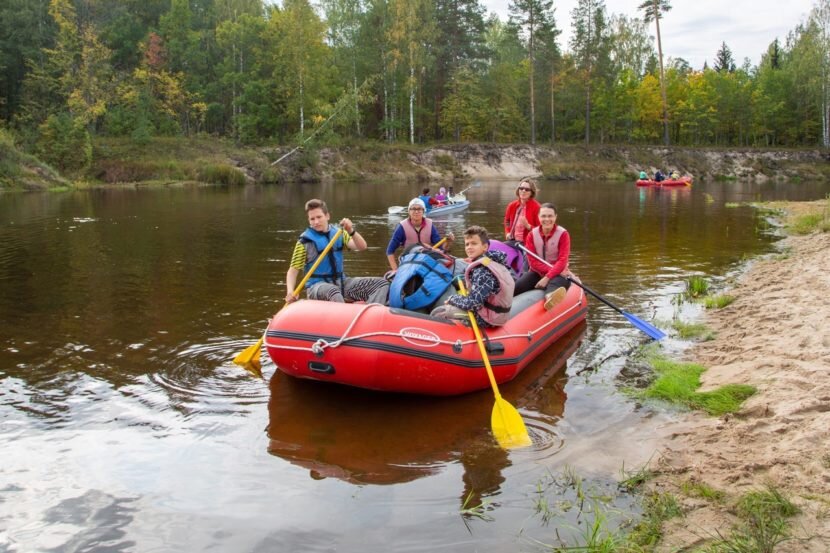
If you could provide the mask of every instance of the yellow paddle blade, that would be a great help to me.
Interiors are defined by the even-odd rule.
[[[495,402],[491,416],[491,425],[494,436],[501,447],[505,449],[524,447],[531,445],[532,441],[527,431],[525,424],[517,410],[503,398],[499,397]]]
[[[256,343],[248,347],[238,354],[233,360],[236,364],[243,366],[251,364],[253,360],[259,361],[259,359],[261,352],[261,347],[263,343],[263,338],[261,337]]]
[[[241,366],[254,376],[258,378],[264,378],[262,373],[261,364],[258,358],[254,358],[248,363]]]

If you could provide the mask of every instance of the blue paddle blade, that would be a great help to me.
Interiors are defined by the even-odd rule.
[[[659,340],[667,336],[663,331],[627,312],[621,312],[634,326],[655,340]]]

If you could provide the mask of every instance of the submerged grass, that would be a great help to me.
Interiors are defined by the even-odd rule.
[[[688,299],[694,299],[707,295],[709,288],[709,283],[703,276],[692,276],[686,279],[686,286],[685,297]]]
[[[689,408],[702,410],[712,415],[717,416],[738,411],[744,400],[753,395],[757,391],[753,386],[738,384],[728,384],[711,391],[696,392],[701,385],[700,376],[706,369],[701,365],[693,363],[685,363],[673,361],[658,355],[651,355],[646,359],[652,366],[657,376],[656,380],[646,389],[635,393],[645,398],[658,399],[685,406]]]

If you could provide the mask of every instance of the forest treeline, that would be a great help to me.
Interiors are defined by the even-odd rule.
[[[671,6],[668,0],[645,0],[636,14],[608,14],[603,0],[579,0],[571,14],[555,14],[553,0],[510,0],[507,21],[488,14],[480,0],[284,0],[279,5],[257,0],[1,0],[0,5],[0,133],[63,171],[81,171],[90,164],[94,136],[126,136],[140,144],[156,136],[205,135],[231,138],[244,144],[336,144],[357,140],[418,143],[443,142],[560,142],[741,146],[830,146],[830,0],[818,0],[807,18],[782,39],[773,37],[757,66],[734,60],[726,41],[713,46],[715,60],[711,67],[693,68],[682,58],[661,59],[660,34],[671,36],[661,17]],[[567,25],[574,31],[568,45],[560,44],[560,30]]]

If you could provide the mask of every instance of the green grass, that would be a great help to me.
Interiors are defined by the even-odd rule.
[[[764,490],[755,490],[747,493],[739,499],[735,507],[735,513],[740,521],[727,536],[721,536],[703,550],[708,553],[773,553],[777,545],[790,539],[792,535],[789,518],[799,513],[799,509],[779,491],[770,485]]]
[[[678,334],[681,339],[696,339],[700,341],[708,341],[714,339],[715,335],[713,331],[707,326],[701,323],[688,323],[678,320],[672,321],[672,327]]]
[[[637,489],[654,477],[654,472],[648,468],[648,462],[644,466],[637,470],[631,471],[626,471],[624,464],[622,468],[622,474],[623,478],[618,485],[625,491],[630,492]]]
[[[709,283],[703,276],[692,276],[686,279],[686,288],[685,295],[687,299],[696,298],[706,295],[709,289]]]
[[[719,309],[725,307],[729,305],[735,301],[735,297],[727,294],[719,294],[721,295],[709,296],[705,297],[702,299],[704,307],[707,309]]]
[[[59,187],[67,189],[70,183],[62,177],[51,167],[34,156],[26,153],[16,146],[14,135],[9,131],[0,127],[0,189],[46,190]]]
[[[246,181],[244,173],[236,168],[226,164],[209,164],[200,168],[198,172],[198,180],[202,182],[229,185],[244,185]]]
[[[704,411],[711,415],[719,416],[724,414],[738,412],[744,400],[756,392],[755,388],[749,385],[729,384],[710,391],[702,392],[696,392],[701,385],[700,376],[706,369],[701,365],[693,363],[684,363],[673,361],[658,355],[653,355],[647,358],[657,375],[656,380],[647,388],[637,394],[646,398],[663,400],[690,408]]]
[[[476,505],[472,505],[474,494],[472,490],[467,496],[460,510],[461,515],[466,518],[477,518],[484,521],[491,521],[495,519],[492,516],[488,514],[489,506],[489,502],[485,501]]]
[[[681,491],[686,495],[690,497],[695,497],[705,499],[711,502],[720,503],[724,501],[726,497],[726,493],[720,490],[718,490],[702,482],[698,482],[687,480],[681,483]]]
[[[644,551],[651,551],[660,540],[663,534],[662,529],[664,522],[672,518],[683,516],[683,512],[675,496],[669,493],[653,493],[645,497],[643,517],[626,537],[625,547],[620,550],[635,552]]]

